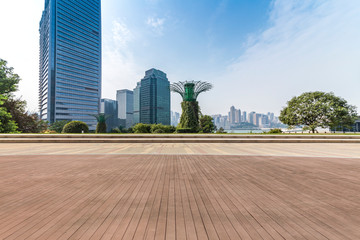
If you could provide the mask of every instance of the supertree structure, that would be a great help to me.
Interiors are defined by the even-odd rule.
[[[199,127],[199,119],[200,109],[198,104],[197,99],[200,93],[208,91],[214,87],[210,83],[198,81],[187,81],[183,82],[172,83],[170,86],[171,91],[178,93],[182,96],[183,100],[181,104],[182,108],[182,113],[178,127],[182,129],[188,129],[189,132],[197,132]]]

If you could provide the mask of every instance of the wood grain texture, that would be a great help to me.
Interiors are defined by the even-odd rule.
[[[262,156],[200,155],[67,155],[44,155],[0,156],[0,239],[340,239],[360,239],[360,159],[349,158]]]

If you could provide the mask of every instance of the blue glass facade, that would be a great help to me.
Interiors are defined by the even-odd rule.
[[[101,0],[45,0],[45,6],[40,23],[40,68],[39,91],[39,106],[41,119],[48,120],[50,123],[59,120],[79,120],[87,123],[90,129],[95,129],[96,125],[96,120],[92,115],[99,113],[99,109],[101,93]]]
[[[107,132],[110,132],[111,130],[120,126],[120,121],[118,118],[118,105],[116,100],[106,99],[101,99],[100,108],[100,113],[104,113],[107,117],[106,123],[107,127]]]
[[[141,80],[140,87],[140,123],[155,124],[153,123],[159,124],[170,125],[170,84],[165,73],[159,70],[155,69],[151,69],[145,72],[145,77]]]

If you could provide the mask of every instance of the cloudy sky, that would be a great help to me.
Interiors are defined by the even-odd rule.
[[[273,112],[277,114],[290,98],[306,91],[331,91],[347,100],[351,104],[360,107],[360,0],[181,0],[102,0],[103,36],[103,56],[102,97],[115,98],[115,89],[133,89],[146,70],[153,67],[166,72],[170,81],[199,80],[212,82],[215,88],[207,93],[200,95],[199,99],[202,110],[205,114],[227,113],[231,105],[246,111]],[[38,83],[39,22],[44,5],[44,0],[0,0],[0,20],[1,24],[0,57],[8,62],[22,78],[18,95],[27,101],[30,110],[37,111]],[[172,110],[180,111],[180,97],[172,93]]]

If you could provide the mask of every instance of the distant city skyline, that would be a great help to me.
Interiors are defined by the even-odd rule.
[[[144,69],[157,68],[166,72],[170,82],[189,80],[198,80],[211,82],[215,89],[209,94],[200,96],[199,101],[203,113],[211,115],[216,113],[227,114],[227,108],[233,104],[238,104],[258,112],[270,111],[278,114],[289,99],[306,91],[331,91],[344,98],[351,104],[360,107],[360,96],[358,92],[360,85],[360,72],[358,67],[360,34],[358,27],[360,23],[360,2],[356,0],[316,0],[302,1],[286,0],[210,1],[200,0],[195,2],[188,0],[180,1],[148,0],[134,1],[128,0],[120,1],[102,1],[103,29],[103,71],[102,98],[113,98],[113,89],[132,89],[143,74]],[[38,85],[39,41],[38,37],[39,17],[44,7],[44,0],[2,1],[0,11],[0,21],[3,22],[2,31],[8,37],[0,39],[0,57],[6,60],[22,78],[18,95],[28,102],[28,106],[31,111],[38,111]],[[180,97],[172,93],[171,99],[173,111],[180,112]]]

